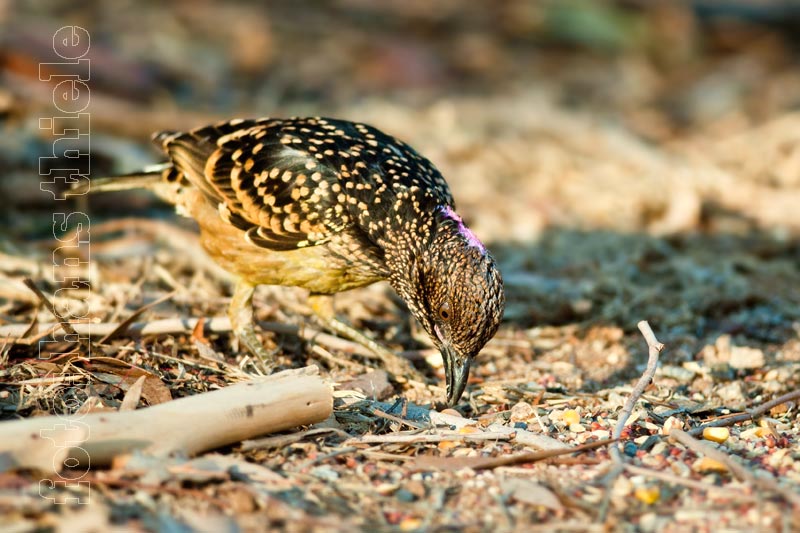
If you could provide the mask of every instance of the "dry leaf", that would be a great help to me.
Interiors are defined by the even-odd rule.
[[[143,386],[148,376],[142,375],[130,386],[123,399],[119,408],[120,411],[130,411],[135,410],[138,405],[140,398],[141,400]]]
[[[109,357],[94,357],[89,360],[82,359],[73,363],[83,367],[101,381],[118,387],[127,392],[136,382],[143,375],[146,379],[142,385],[141,395],[151,406],[172,400],[171,392],[167,386],[155,375],[137,366]]]

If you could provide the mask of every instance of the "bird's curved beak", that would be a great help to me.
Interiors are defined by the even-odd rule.
[[[470,358],[463,356],[446,343],[441,348],[446,376],[447,394],[447,404],[450,408],[457,403],[461,397],[467,384],[470,367]]]

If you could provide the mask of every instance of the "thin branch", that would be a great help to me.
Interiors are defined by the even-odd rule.
[[[640,321],[637,326],[647,342],[649,354],[647,368],[639,380],[634,388],[620,413],[617,424],[612,434],[613,439],[619,440],[627,420],[630,416],[636,403],[639,399],[647,386],[651,383],[657,369],[659,353],[663,350],[664,345],[658,341],[655,335],[647,321]],[[612,458],[617,462],[622,462],[622,456],[618,445],[611,448]]]
[[[53,305],[40,289],[36,285],[32,279],[26,277],[23,281],[26,286],[37,296],[40,301],[57,320],[61,325],[65,332],[72,335],[79,336],[77,331],[73,328],[71,323],[66,319],[60,315]]]
[[[98,342],[101,344],[107,343],[114,338],[122,335],[132,323],[146,311],[170,299],[175,295],[176,291],[173,291],[153,301],[140,307],[124,320],[112,331],[107,334]]]
[[[373,369],[369,367],[361,364],[356,361],[352,361],[338,357],[316,344],[310,347],[312,353],[328,363],[332,365],[337,365],[358,372],[365,372]]]
[[[240,451],[247,451],[259,449],[282,448],[302,440],[307,437],[329,433],[333,433],[345,439],[352,438],[349,434],[344,431],[337,428],[327,427],[322,428],[316,428],[285,435],[280,435],[258,439],[248,440],[243,441],[241,445]]]
[[[362,450],[358,450],[358,454],[368,458],[384,461],[390,461],[405,462],[414,461],[416,457],[409,455],[394,454],[381,451],[377,451],[373,448]]]
[[[463,468],[482,469],[492,469],[498,467],[537,462],[554,457],[585,451],[605,446],[616,441],[613,439],[605,439],[565,449],[553,449],[534,452],[524,452],[516,454],[494,457],[434,457],[422,456],[416,457],[412,463],[415,469],[422,470],[459,470]]]
[[[91,352],[91,344],[86,335],[82,336],[76,331],[68,320],[61,316],[50,301],[43,292],[39,289],[31,278],[26,277],[23,281],[26,286],[32,291],[47,309],[56,319],[66,333],[77,337],[77,343],[85,347]]]
[[[646,368],[627,400],[620,413],[617,424],[612,434],[612,439],[619,441],[626,422],[631,415],[635,405],[640,398],[647,386],[651,383],[656,371],[658,363],[658,356],[665,346],[658,341],[648,322],[643,320],[639,322],[637,326],[648,345],[648,363]],[[597,520],[602,523],[606,522],[607,513],[610,506],[611,488],[617,478],[624,470],[624,465],[620,445],[610,447],[610,454],[613,461],[611,469],[601,478],[601,483],[606,488],[603,500],[600,505]]]
[[[738,413],[717,419],[697,427],[687,432],[693,436],[701,435],[705,428],[712,427],[723,427],[730,426],[739,422],[755,420],[776,406],[795,400],[800,399],[800,389],[798,389],[780,396],[753,409],[750,409],[743,413]]]
[[[329,459],[350,453],[358,451],[356,447],[343,447],[324,455],[321,455],[305,462],[296,467],[296,471],[301,472],[311,467],[326,461]]]
[[[479,433],[449,433],[427,434],[397,434],[375,435],[365,435],[347,442],[356,444],[365,443],[374,444],[378,443],[383,444],[406,443],[404,444],[417,443],[435,443],[445,441],[461,441],[510,440],[515,437],[513,433],[505,433],[488,431]]]
[[[376,409],[372,409],[372,413],[376,416],[396,423],[417,429],[424,429],[426,425],[389,414],[379,409],[375,408]]]
[[[614,458],[608,471],[600,478],[602,486],[604,486],[605,490],[602,501],[600,503],[597,515],[597,521],[604,524],[606,521],[608,511],[611,503],[612,487],[618,477],[623,473],[625,464],[622,462],[621,457],[618,459]],[[612,447],[612,452],[615,448],[617,447]],[[612,458],[614,457],[612,453]]]
[[[125,346],[119,347],[119,352],[131,352],[144,355],[178,364],[201,369],[219,374],[228,374],[230,377],[232,365],[217,367],[206,365],[198,361],[184,357],[175,357],[154,351],[146,350],[137,347]],[[238,370],[233,374],[240,379],[252,379],[252,376]]]

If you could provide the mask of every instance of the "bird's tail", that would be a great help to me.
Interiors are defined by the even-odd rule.
[[[162,182],[166,174],[170,172],[173,168],[171,163],[160,163],[162,164],[151,165],[132,173],[115,176],[95,178],[77,184],[70,189],[68,195],[73,196],[82,195],[87,193],[117,191],[136,189],[152,189]]]

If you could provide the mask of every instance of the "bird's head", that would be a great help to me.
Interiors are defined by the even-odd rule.
[[[499,327],[505,304],[502,278],[494,260],[485,247],[448,206],[437,209],[430,243],[414,257],[411,268],[405,271],[404,279],[393,277],[393,285],[407,303],[412,313],[425,329],[436,346],[442,352],[447,383],[447,402],[451,407],[459,400],[467,384],[471,361],[494,335]]]

